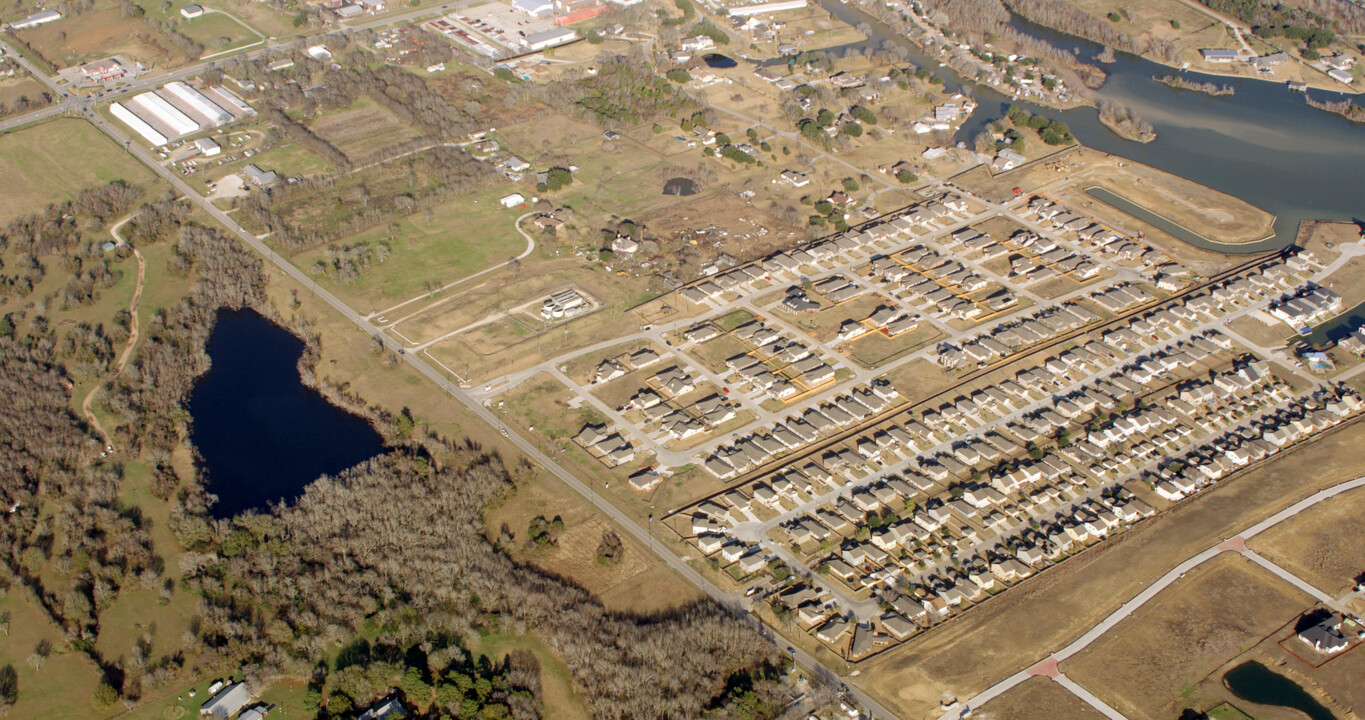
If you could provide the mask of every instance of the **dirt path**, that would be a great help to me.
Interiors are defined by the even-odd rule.
[[[129,338],[112,371],[106,378],[91,388],[81,403],[82,414],[101,436],[106,447],[112,447],[111,438],[91,409],[96,395],[110,382],[119,376],[126,365],[140,337],[140,328],[138,309],[145,278],[145,259],[135,247],[133,252],[138,264],[135,288],[129,306],[130,317]],[[116,231],[132,216],[128,216],[113,226],[110,231],[117,243],[123,243]]]

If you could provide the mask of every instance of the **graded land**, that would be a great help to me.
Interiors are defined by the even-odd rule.
[[[903,717],[918,718],[933,714],[944,691],[963,699],[1034,663],[1071,641],[1181,561],[1311,493],[1365,472],[1365,460],[1352,450],[1365,436],[1365,426],[1355,422],[1175,506],[1113,540],[1105,541],[987,602],[865,663],[859,685]],[[1303,467],[1314,467],[1317,471],[1305,477]]]
[[[1247,559],[1232,553],[1225,553],[1197,567],[1075,657],[1061,663],[1060,670],[1128,717],[1174,717],[1183,709],[1183,692],[1227,661],[1286,623],[1312,602],[1312,598]]]
[[[1070,720],[1102,720],[1105,716],[1066,689],[1049,678],[1040,676],[1031,678],[984,705],[975,716],[985,720],[1056,720],[1063,718]]]

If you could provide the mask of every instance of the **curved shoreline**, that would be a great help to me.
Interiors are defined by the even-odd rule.
[[[1278,234],[1273,227],[1278,218],[1272,214],[1272,227],[1268,233],[1258,238],[1234,241],[1226,241],[1214,240],[1165,215],[1150,209],[1114,191],[1097,184],[1093,184],[1082,189],[1085,194],[1111,207],[1195,247],[1216,252],[1226,252],[1241,253],[1250,251],[1243,248],[1248,245],[1258,244],[1275,239]],[[1113,202],[1103,195],[1107,195],[1153,217],[1179,231],[1174,232]],[[1190,237],[1181,237],[1185,233]]]

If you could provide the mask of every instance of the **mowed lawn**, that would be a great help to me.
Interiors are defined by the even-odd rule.
[[[432,209],[429,223],[426,211],[420,211],[397,221],[396,233],[387,223],[335,243],[342,247],[366,242],[375,247],[382,242],[389,244],[390,255],[385,262],[372,265],[353,282],[343,283],[318,274],[319,282],[364,312],[366,308],[383,309],[428,291],[428,286],[439,287],[518,256],[526,249],[526,242],[514,226],[514,222],[525,210],[504,208],[496,200],[508,193],[508,187],[503,187],[451,201]],[[315,264],[326,257],[326,245],[295,255],[294,261],[301,269],[311,272]],[[528,232],[536,237],[540,234],[528,225]]]
[[[120,178],[132,184],[147,185],[152,175],[123,150],[86,122],[72,119],[61,119],[0,136],[0,222],[6,222],[52,203],[71,199],[82,190],[98,186]]]

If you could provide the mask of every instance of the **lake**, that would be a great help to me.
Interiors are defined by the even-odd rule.
[[[974,96],[982,105],[957,134],[956,139],[967,143],[1010,104],[1065,121],[1084,145],[1134,160],[1205,185],[1248,202],[1276,215],[1275,236],[1261,242],[1217,247],[1224,252],[1249,253],[1279,248],[1292,242],[1302,219],[1353,220],[1363,216],[1360,189],[1365,186],[1365,126],[1354,125],[1342,117],[1306,106],[1303,95],[1290,92],[1284,84],[1246,78],[1227,78],[1187,72],[1180,75],[1195,82],[1209,81],[1235,87],[1234,95],[1217,97],[1174,89],[1153,78],[1174,73],[1174,69],[1120,52],[1113,63],[1099,64],[1109,75],[1095,97],[1133,108],[1157,130],[1157,140],[1144,144],[1124,139],[1101,125],[1094,107],[1060,111],[1012,99],[988,87],[964,80],[871,15],[834,0],[821,0],[821,6],[846,22],[872,29],[869,41],[827,49],[838,54],[851,49],[878,49],[890,43],[905,49],[910,61],[946,79],[945,87]],[[1017,18],[1016,27],[1090,60],[1103,49],[1097,45]],[[1349,95],[1309,90],[1314,99],[1337,100]]]
[[[209,512],[217,518],[228,518],[248,509],[266,510],[270,502],[295,500],[307,485],[323,474],[335,474],[383,452],[382,438],[366,421],[331,404],[319,393],[303,384],[296,365],[305,347],[301,340],[254,311],[221,311],[206,347],[213,366],[198,382],[189,397],[189,410],[193,418],[191,439],[201,458],[207,489],[219,497]]]
[[[1259,662],[1249,661],[1232,668],[1223,677],[1224,684],[1235,696],[1253,703],[1284,706],[1301,711],[1313,720],[1336,720],[1335,715],[1319,703],[1299,685],[1290,679],[1271,670]]]

